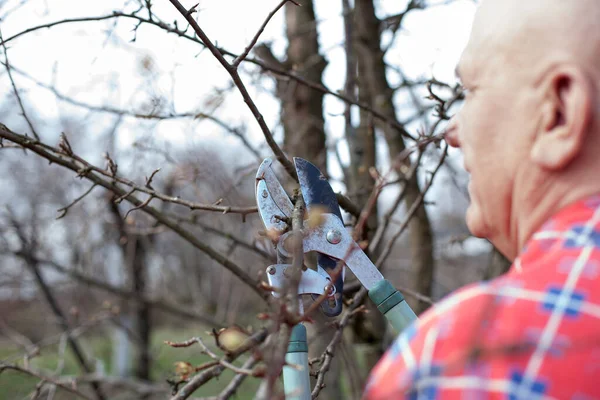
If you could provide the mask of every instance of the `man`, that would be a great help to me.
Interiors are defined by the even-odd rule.
[[[498,249],[513,261],[510,272],[491,282],[474,284],[450,296],[422,315],[417,323],[402,333],[373,371],[365,391],[368,400],[404,398],[415,399],[600,399],[600,25],[600,0],[483,0],[477,12],[469,41],[457,69],[466,91],[465,103],[449,125],[446,138],[449,144],[463,149],[465,168],[472,174],[469,188],[471,203],[466,216],[468,227],[475,236],[489,238]]]

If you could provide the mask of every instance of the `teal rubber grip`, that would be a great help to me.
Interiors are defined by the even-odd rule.
[[[308,353],[307,338],[307,334],[306,327],[301,324],[298,325],[294,326],[290,335],[290,341],[289,341],[287,353],[303,352]]]
[[[295,326],[292,330],[288,347],[288,351],[286,354],[286,363],[295,367],[284,366],[283,371],[283,376],[285,396],[286,400],[311,400],[310,376],[309,374],[308,357],[307,334],[305,326],[301,324]]]
[[[384,279],[376,284],[369,292],[369,296],[375,304],[380,312],[385,316],[397,333],[401,332],[413,322],[417,318],[414,312],[406,302],[403,295],[399,291],[395,289],[389,281]]]

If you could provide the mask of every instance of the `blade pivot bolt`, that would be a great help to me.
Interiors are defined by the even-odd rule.
[[[265,190],[263,190],[262,195],[263,198],[267,198],[268,196],[268,192]]]
[[[267,269],[267,273],[271,275],[274,275],[276,272],[276,268],[273,266],[269,266]]]
[[[332,244],[339,244],[342,240],[342,236],[340,232],[336,230],[331,230],[327,232],[326,237],[327,241]]]
[[[328,295],[332,295],[334,293],[335,287],[330,284],[329,284],[324,287],[325,294],[326,293]]]

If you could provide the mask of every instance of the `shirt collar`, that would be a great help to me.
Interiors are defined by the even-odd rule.
[[[582,247],[591,240],[600,248],[600,194],[596,194],[573,203],[561,209],[537,230],[529,239],[510,269],[510,273],[519,274],[531,264],[540,262],[565,248]]]

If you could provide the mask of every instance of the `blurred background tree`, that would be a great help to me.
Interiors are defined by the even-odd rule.
[[[367,219],[361,235],[368,252],[419,313],[460,285],[502,274],[509,265],[487,242],[470,237],[462,219],[469,198],[459,153],[448,151],[441,137],[446,119],[461,105],[461,90],[450,73],[465,39],[474,7],[473,1],[310,0],[249,2],[206,0],[198,4],[151,0],[87,2],[48,0],[0,0],[0,88],[1,187],[0,240],[0,398],[12,399],[28,395],[61,398],[186,398],[190,395],[252,398],[263,381],[257,356],[241,355],[236,365],[252,372],[251,377],[221,366],[212,352],[232,358],[211,339],[223,328],[255,337],[260,347],[275,323],[256,316],[275,307],[260,285],[265,268],[276,259],[270,241],[258,233],[263,229],[255,209],[254,175],[261,160],[282,150],[287,157],[304,157],[319,166],[339,193],[347,226],[354,227],[362,210]],[[315,314],[309,337],[315,375],[326,382],[317,391],[322,398],[359,398],[365,378],[390,341],[383,319],[375,312],[354,314],[347,326],[332,327],[331,320]],[[211,350],[173,348],[163,343],[201,336]],[[358,290],[357,283],[349,273],[346,282],[348,300]],[[183,14],[197,22],[211,42],[190,27]],[[337,356],[324,368],[326,347],[333,346]],[[280,166],[279,175],[291,190],[295,182]],[[334,338],[335,329],[344,329],[341,341]]]

